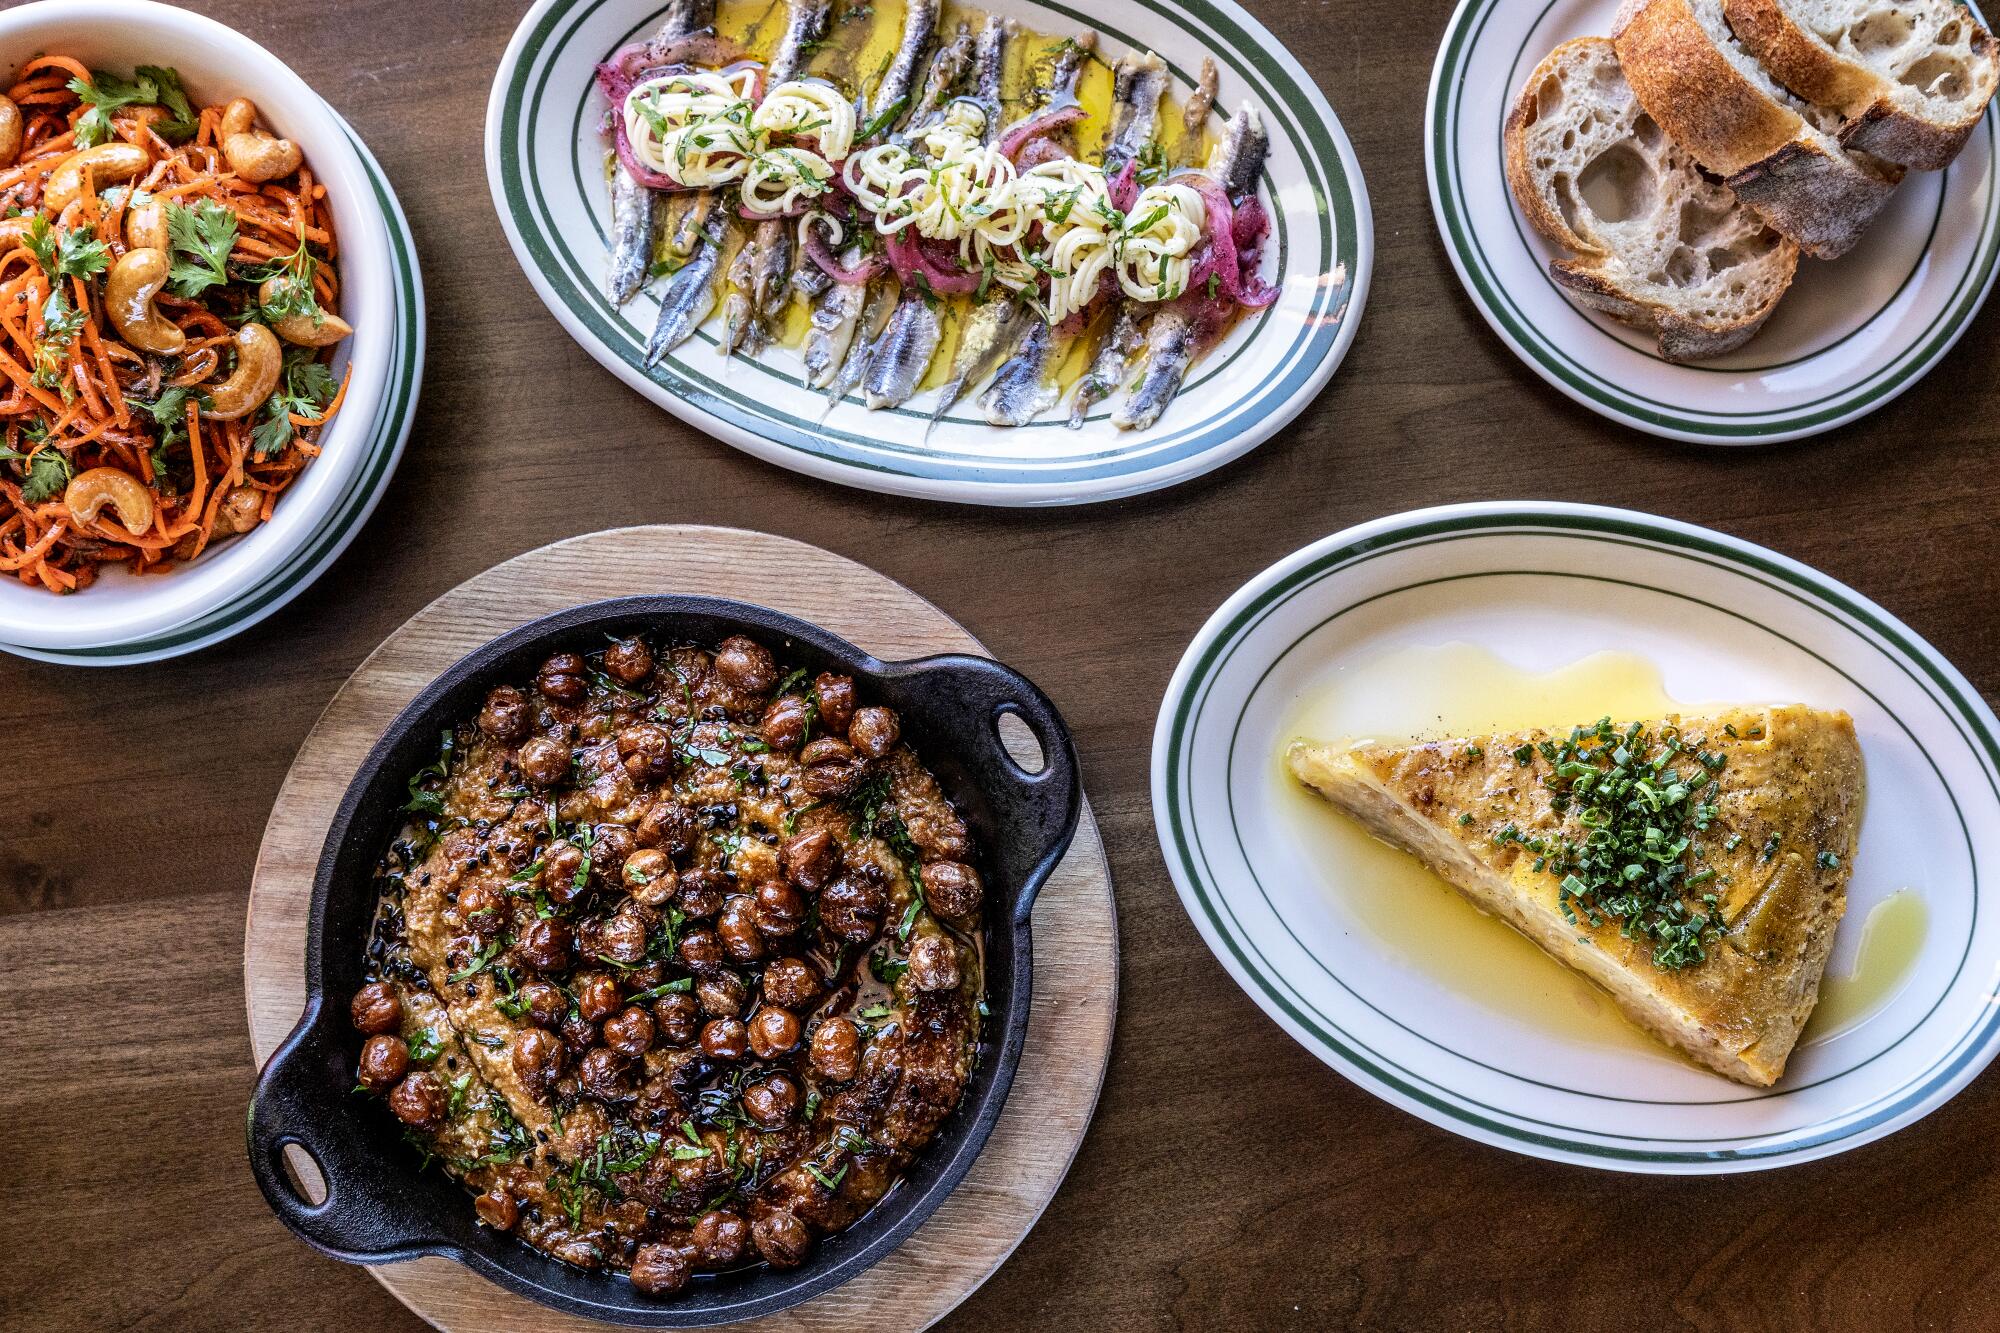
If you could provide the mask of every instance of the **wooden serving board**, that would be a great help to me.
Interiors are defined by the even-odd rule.
[[[710,594],[761,604],[814,622],[888,661],[945,652],[986,653],[964,629],[909,589],[855,562],[794,540],[737,530],[692,526],[651,526],[608,531],[563,541],[511,559],[444,594],[384,641],[336,694],[294,760],[269,821],[254,872],[245,943],[245,987],[253,1050],[261,1067],[303,1011],[306,920],[314,873],[331,816],[366,753],[392,718],[432,679],[478,645],[531,619],[584,602],[636,594]],[[757,1326],[788,1330],[867,1330],[930,1325],[979,1287],[1023,1239],[1056,1191],[1086,1131],[1107,1067],[1116,1007],[1118,948],[1110,878],[1095,822],[1086,804],[1073,847],[1042,891],[1034,911],[1033,1003],[1026,1048],[1003,1115],[972,1171],[940,1209],[892,1255],[843,1286]],[[414,1312],[441,1329],[483,1333],[602,1327],[540,1307],[449,1261],[435,1258],[375,1267],[371,1273]]]

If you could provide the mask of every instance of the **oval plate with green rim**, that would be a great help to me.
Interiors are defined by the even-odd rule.
[[[1994,1057],[2000,1017],[1992,1003],[2000,962],[2000,724],[1969,683],[1916,634],[1857,593],[1785,557],[1711,531],[1627,511],[1529,501],[1417,510],[1347,530],[1289,557],[1252,580],[1204,625],[1172,678],[1155,732],[1152,791],[1159,839],[1184,905],[1216,957],[1260,1006],[1308,1049],[1367,1090],[1446,1129],[1527,1155],[1611,1169],[1663,1173],[1719,1173],[1778,1167],[1846,1150],[1906,1126],[1949,1099]],[[1359,861],[1286,811],[1277,763],[1299,706],[1336,676],[1387,650],[1461,642],[1476,644],[1526,671],[1547,671],[1607,649],[1639,655],[1659,668],[1676,700],[1795,701],[1852,713],[1865,755],[1869,790],[1858,855],[1829,974],[1849,975],[1870,910],[1903,887],[1920,894],[1929,919],[1918,955],[1898,986],[1821,1037],[1810,1028],[1776,1088],[1742,1088],[1643,1041],[1587,1040],[1390,947],[1362,909]],[[1555,727],[1593,719],[1548,718]]]
[[[932,394],[919,395],[907,409],[868,412],[857,395],[827,411],[823,395],[804,386],[798,353],[779,347],[754,360],[717,354],[718,316],[649,376],[642,350],[659,305],[650,291],[615,309],[603,292],[608,201],[601,119],[607,108],[591,83],[595,62],[657,28],[666,0],[539,0],[520,24],[496,74],[485,125],[489,184],[505,231],[531,283],[561,324],[594,358],[651,400],[694,426],[770,462],[838,482],[891,493],[993,505],[1052,505],[1101,501],[1171,485],[1215,468],[1256,446],[1299,413],[1327,383],[1352,340],[1368,289],[1374,239],[1367,195],[1350,143],[1315,83],[1274,37],[1231,0],[1104,0],[1085,9],[1045,0],[990,0],[987,8],[1010,15],[1031,31],[1061,36],[1095,28],[1107,59],[1147,42],[1169,62],[1180,97],[1206,54],[1222,71],[1216,116],[1246,101],[1262,112],[1272,143],[1261,194],[1275,221],[1263,273],[1282,288],[1276,305],[1243,321],[1197,365],[1179,399],[1150,431],[1117,431],[1103,403],[1079,431],[1067,429],[1064,405],[1022,428],[986,425],[971,397],[926,434]]]
[[[1576,36],[1609,34],[1618,0],[1462,0],[1444,36],[1430,87],[1425,143],[1432,204],[1447,253],[1472,299],[1499,336],[1543,379],[1584,406],[1642,431],[1701,444],[1759,444],[1811,436],[1857,419],[1894,398],[1935,367],[1964,332],[1992,289],[2000,250],[2000,193],[1994,188],[1997,114],[1990,108],[1956,162],[1943,173],[1912,172],[1861,243],[1837,262],[1801,259],[1797,280],[1763,330],[1738,352],[1695,366],[1662,361],[1650,337],[1571,303],[1547,276],[1554,250],[1524,222],[1504,179],[1503,119],[1534,68],[1557,45]]]

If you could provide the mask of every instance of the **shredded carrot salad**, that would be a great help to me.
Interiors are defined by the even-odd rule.
[[[0,571],[60,594],[88,587],[105,565],[124,565],[136,573],[164,572],[269,519],[282,493],[317,456],[320,430],[337,413],[347,388],[328,363],[350,329],[335,313],[340,293],[331,209],[296,146],[257,128],[251,102],[193,108],[174,70],[142,66],[129,78],[92,70],[63,55],[30,59],[0,102]]]

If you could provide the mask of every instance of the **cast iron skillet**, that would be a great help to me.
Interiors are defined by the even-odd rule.
[[[1052,703],[1024,677],[990,660],[958,655],[887,664],[809,623],[763,608],[716,598],[655,596],[597,602],[534,621],[476,650],[433,682],[401,713],[365,760],[334,816],[316,876],[308,925],[305,1014],[261,1073],[249,1108],[248,1139],[252,1171],[279,1219],[316,1248],[349,1262],[376,1263],[433,1255],[448,1257],[524,1296],[581,1317],[655,1327],[707,1326],[776,1312],[834,1288],[888,1254],[933,1212],[967,1173],[1001,1113],[1027,1032],[1031,971],[1029,916],[1034,897],[1070,843],[1079,814],[1080,785],[1073,743]],[[373,868],[403,820],[407,778],[435,758],[440,731],[475,714],[492,684],[527,678],[554,651],[590,652],[633,633],[710,646],[737,632],[756,638],[783,662],[852,674],[861,700],[894,707],[910,743],[969,825],[987,886],[986,1018],[978,1063],[962,1102],[894,1190],[855,1226],[819,1243],[805,1265],[788,1273],[760,1267],[698,1279],[675,1298],[645,1298],[619,1274],[584,1272],[477,1222],[466,1191],[439,1171],[423,1171],[380,1102],[351,1093],[361,1039],[348,1020],[348,999],[362,982],[364,943],[374,909]],[[1040,772],[1028,774],[1003,749],[996,723],[1010,712],[1029,725],[1046,759]],[[296,1145],[316,1160],[329,1192],[317,1206],[297,1193],[281,1160],[286,1145]]]

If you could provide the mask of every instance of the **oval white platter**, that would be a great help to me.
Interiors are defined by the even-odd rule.
[[[1152,791],[1159,839],[1186,910],[1223,966],[1274,1021],[1333,1068],[1380,1097],[1455,1133],[1536,1157],[1641,1173],[1718,1173],[1778,1167],[1844,1151],[1904,1127],[1948,1100],[1993,1058],[2000,1040],[2000,724],[1972,686],[1915,633],[1859,594],[1798,562],[1715,532],[1627,511],[1536,502],[1503,502],[1413,511],[1338,533],[1272,566],[1229,600],[1198,634],[1171,681],[1155,732]],[[1847,907],[1828,973],[1847,975],[1871,909],[1902,888],[1919,892],[1930,921],[1919,954],[1891,994],[1822,1037],[1810,1029],[1776,1088],[1751,1090],[1707,1073],[1644,1041],[1594,1042],[1532,1019],[1387,947],[1359,907],[1358,863],[1286,815],[1271,786],[1295,708],[1330,681],[1386,650],[1471,642],[1528,671],[1548,671],[1606,649],[1653,662],[1675,700],[1794,701],[1851,712],[1865,752],[1869,794]]]
[[[1497,334],[1539,376],[1584,407],[1641,431],[1700,444],[1750,445],[1807,437],[1846,424],[1888,403],[1931,371],[1959,340],[1992,290],[2000,260],[2000,194],[1994,180],[2000,114],[1990,108],[1957,160],[1944,172],[1911,172],[1858,247],[1835,262],[1801,259],[1797,280],[1763,330],[1736,353],[1697,365],[1668,364],[1645,334],[1572,304],[1548,278],[1547,262],[1558,255],[1523,220],[1504,179],[1503,119],[1531,72],[1555,46],[1574,37],[1610,34],[1619,0],[1462,0],[1443,37],[1433,74],[1424,131],[1431,201],[1443,243],[1468,294]]]
[[[903,409],[869,412],[854,395],[828,412],[823,394],[805,386],[797,352],[777,346],[756,360],[718,355],[719,315],[648,375],[642,353],[659,305],[651,291],[616,309],[603,292],[609,207],[600,120],[607,107],[591,84],[594,64],[658,27],[665,0],[539,0],[521,22],[500,65],[488,107],[486,153],[490,189],[509,240],[532,285],[564,328],[601,364],[660,406],[728,444],[797,471],[882,492],[1000,506],[1096,502],[1171,485],[1215,468],[1256,446],[1297,415],[1327,383],[1351,343],[1366,297],[1374,243],[1368,197],[1353,150],[1324,96],[1282,45],[1233,0],[1104,0],[1084,11],[1037,0],[992,0],[985,8],[1014,17],[1029,31],[1061,36],[1093,28],[1107,60],[1135,46],[1152,46],[1171,66],[1174,96],[1184,97],[1204,55],[1213,56],[1222,72],[1215,115],[1246,102],[1260,109],[1272,146],[1260,192],[1274,222],[1262,275],[1283,289],[1273,307],[1245,319],[1195,367],[1179,399],[1149,432],[1116,430],[1105,402],[1078,431],[1066,428],[1066,404],[1023,428],[990,427],[970,397],[926,434],[933,393],[921,394]]]

